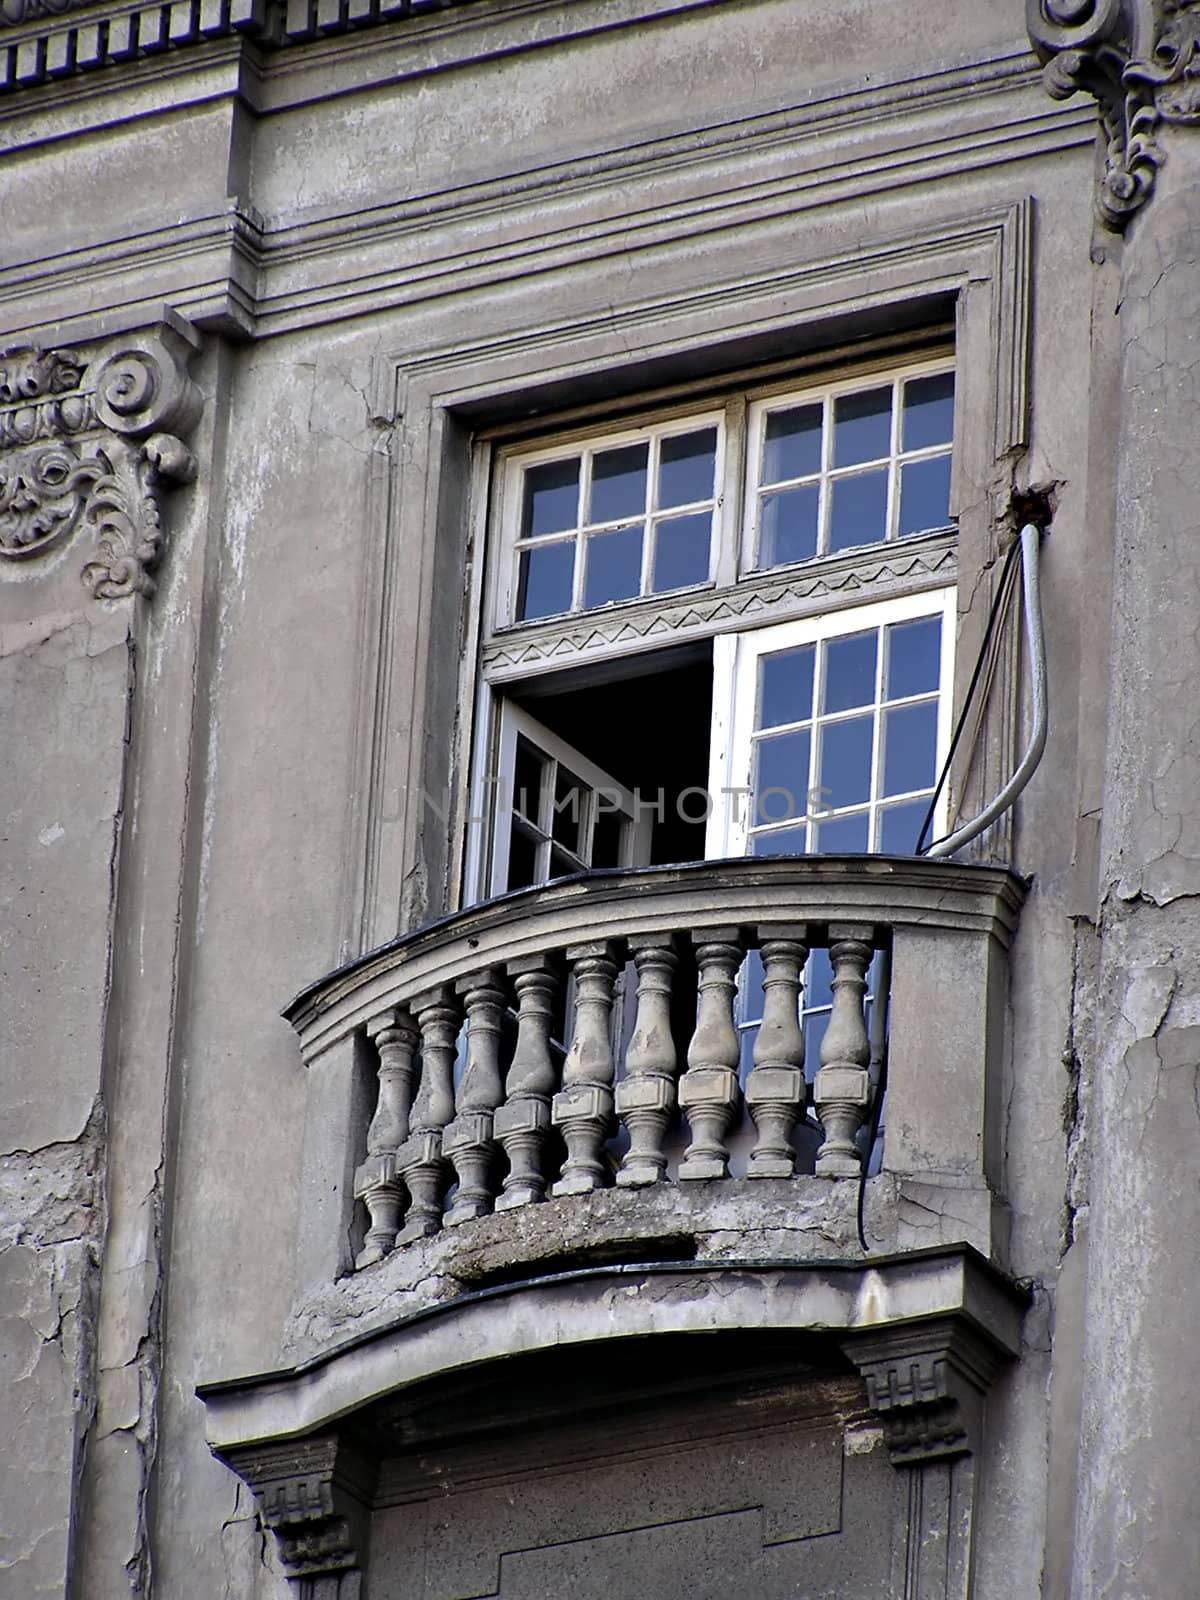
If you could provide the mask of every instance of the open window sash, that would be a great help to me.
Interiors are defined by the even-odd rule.
[[[491,820],[489,857],[483,893],[490,897],[587,870],[649,864],[651,817],[642,815],[631,791],[512,701],[500,699],[497,706],[494,771],[481,787],[480,802],[488,802]]]
[[[716,639],[714,654],[713,734],[710,763],[711,806],[705,843],[708,857],[805,853],[912,852],[949,744],[956,591],[943,588]],[[941,797],[932,825],[939,832],[945,823],[945,797]]]

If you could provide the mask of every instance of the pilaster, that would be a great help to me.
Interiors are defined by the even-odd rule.
[[[1081,1032],[1099,1041],[1089,1122],[1086,1252],[1081,1403],[1071,1600],[1165,1600],[1193,1589],[1200,1569],[1200,1532],[1191,1502],[1200,1464],[1192,1333],[1200,1314],[1196,1240],[1200,1233],[1200,1193],[1195,1176],[1200,1147],[1200,1029],[1194,1024],[1200,1007],[1200,747],[1194,697],[1200,666],[1194,599],[1200,584],[1200,461],[1195,442],[1200,405],[1200,131],[1200,6],[1193,0],[1041,0],[1030,5],[1030,35],[1045,60],[1052,95],[1086,89],[1098,99],[1108,145],[1098,204],[1103,223],[1126,234],[1120,249],[1120,414],[1116,440],[1116,502],[1110,685],[1099,891],[1100,965],[1097,1014]]]

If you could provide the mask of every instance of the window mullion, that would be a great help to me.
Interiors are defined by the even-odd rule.
[[[744,397],[738,395],[727,403],[724,415],[724,446],[715,465],[713,532],[717,552],[712,567],[718,585],[732,585],[743,572],[751,571],[757,562],[755,527],[759,467],[755,458],[760,451],[761,427],[748,425],[748,407]]]
[[[579,490],[575,530],[575,557],[571,610],[575,612],[582,609],[583,603],[587,541],[583,530],[586,525],[587,510],[590,506],[593,453],[592,449],[585,449],[581,454]]]
[[[646,492],[643,509],[643,527],[642,560],[639,593],[644,596],[652,593],[653,564],[657,535],[656,511],[658,470],[660,456],[661,434],[655,431],[648,440]]]
[[[827,394],[822,401],[821,470],[819,480],[817,547],[818,556],[827,554],[829,546],[828,532],[831,513],[831,498],[830,477],[833,461],[833,433],[834,397]]]
[[[884,652],[886,647],[886,627],[880,626],[876,632],[876,678],[874,700],[871,775],[869,792],[868,835],[868,849],[876,848],[878,835],[879,801],[882,777],[881,766],[881,753],[883,746],[883,693],[885,678]]]

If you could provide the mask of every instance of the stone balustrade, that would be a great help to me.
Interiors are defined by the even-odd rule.
[[[374,1079],[364,1159],[356,1159],[352,1187],[367,1227],[356,1265],[366,1267],[398,1248],[482,1217],[614,1186],[630,1196],[658,1184],[703,1185],[728,1179],[734,1145],[746,1178],[786,1184],[797,1172],[797,1131],[812,1129],[816,1178],[858,1179],[883,1051],[884,1029],[868,1032],[868,976],[877,953],[876,1023],[888,1015],[888,1113],[883,1165],[889,1172],[990,1189],[997,1166],[993,1108],[1006,983],[1004,959],[1022,896],[1018,881],[1002,869],[883,857],[731,860],[582,876],[468,908],[388,945],[306,990],[288,1009],[311,1069],[337,1068],[349,1045]],[[802,1014],[806,963],[812,950],[828,951],[831,1000],[816,1062],[806,1063]],[[748,1060],[739,1035],[739,972],[750,950],[758,951],[762,982],[751,1012],[758,1025]]]

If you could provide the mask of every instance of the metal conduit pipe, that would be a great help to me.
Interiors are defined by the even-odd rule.
[[[1020,531],[1025,628],[1032,668],[1032,706],[1033,728],[1029,744],[1021,761],[1006,785],[976,817],[934,844],[926,854],[931,858],[944,858],[957,852],[986,829],[1014,803],[1036,770],[1044,750],[1047,732],[1047,688],[1044,632],[1041,608],[1039,563],[1041,530],[1035,523],[1024,523]]]

